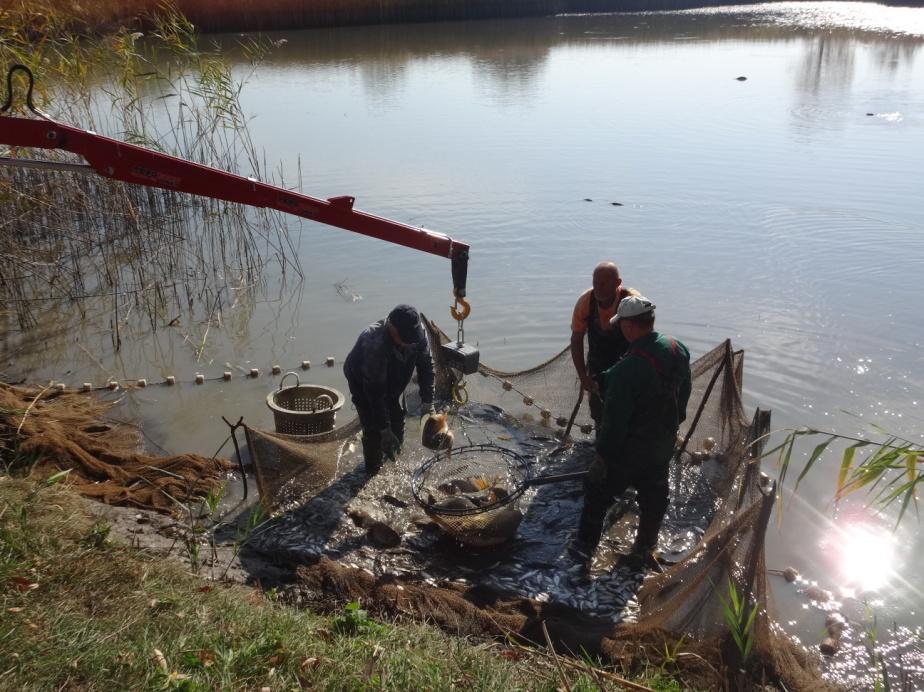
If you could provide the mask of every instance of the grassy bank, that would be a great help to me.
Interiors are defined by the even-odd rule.
[[[185,571],[180,565],[110,542],[107,527],[91,519],[84,502],[64,486],[0,476],[0,689],[288,689],[308,687],[327,689],[538,689],[598,689],[604,673],[558,666],[538,652],[459,640],[424,625],[374,622],[355,608],[330,617],[276,604],[271,595],[245,586],[202,581]],[[658,689],[677,689],[668,678],[656,672],[649,681]]]

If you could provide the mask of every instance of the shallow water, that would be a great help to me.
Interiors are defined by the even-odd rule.
[[[810,426],[869,436],[872,421],[919,443],[924,437],[922,405],[924,323],[918,278],[924,268],[924,176],[920,163],[924,142],[924,10],[851,3],[788,3],[658,14],[569,17],[277,33],[278,48],[252,73],[241,95],[253,139],[292,176],[301,162],[301,188],[311,196],[355,195],[357,208],[448,233],[472,245],[467,338],[479,344],[485,363],[512,369],[532,365],[556,353],[568,340],[571,309],[598,259],[614,258],[627,281],[658,303],[659,327],[685,341],[696,357],[727,337],[746,352],[744,386],[748,405],[772,409],[774,427]],[[110,375],[157,380],[172,372],[183,384],[128,393],[120,415],[142,418],[151,440],[171,451],[214,452],[228,434],[219,416],[270,427],[265,397],[278,380],[241,378],[241,369],[279,363],[287,370],[310,358],[310,381],[344,388],[341,369],[318,367],[329,354],[341,362],[360,329],[400,302],[412,302],[449,329],[450,278],[448,261],[292,219],[305,282],[282,286],[272,280],[257,305],[228,308],[223,327],[212,329],[202,358],[176,329],[130,335],[117,356],[104,320],[15,356],[6,367],[11,376],[97,382]],[[880,621],[917,629],[924,598],[915,578],[924,566],[924,545],[913,516],[893,534],[894,514],[881,517],[851,502],[831,524],[836,455],[786,498],[783,520],[768,535],[768,567],[794,566],[809,579],[835,592],[856,622],[866,621],[864,601],[874,603]],[[770,577],[782,621],[810,644],[816,642],[825,615],[782,579]],[[227,368],[236,379],[195,387],[194,372],[218,375]],[[234,71],[243,78],[251,69],[241,57]],[[47,321],[62,324],[69,316],[54,314]]]

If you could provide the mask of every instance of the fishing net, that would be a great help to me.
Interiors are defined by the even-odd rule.
[[[287,599],[325,605],[359,599],[373,611],[429,619],[459,634],[507,636],[514,632],[541,643],[536,627],[544,621],[555,644],[578,655],[585,650],[612,662],[657,661],[669,643],[685,638],[684,650],[711,652],[710,661],[722,660],[722,666],[699,670],[690,682],[697,687],[740,687],[743,679],[780,683],[788,689],[823,689],[812,658],[773,625],[764,564],[764,536],[775,494],[773,484],[760,472],[758,440],[769,428],[769,413],[760,411],[747,418],[741,400],[744,355],[725,342],[692,363],[693,391],[671,470],[672,498],[658,547],[666,559],[665,571],[636,581],[628,597],[622,590],[633,577],[613,569],[586,582],[570,581],[569,566],[559,549],[561,536],[573,534],[580,505],[579,484],[570,491],[578,503],[561,494],[538,495],[532,488],[518,500],[527,504],[519,534],[526,532],[530,512],[539,518],[532,525],[547,533],[530,540],[515,540],[494,552],[499,561],[477,563],[469,580],[438,577],[433,562],[424,569],[409,556],[445,549],[407,532],[399,548],[374,553],[363,563],[353,551],[357,537],[333,526],[305,552],[295,541],[266,542],[262,550],[300,563],[298,583],[289,589]],[[578,399],[579,385],[567,347],[542,365],[522,371],[501,371],[482,365],[466,386],[471,403],[458,411],[451,425],[463,447],[550,439],[556,446]],[[318,499],[349,504],[359,498],[401,500],[381,493],[382,474],[365,480],[358,464],[350,471],[357,452],[351,449],[359,429],[355,421],[325,435],[291,440],[253,429],[247,433],[265,504],[292,509],[278,515],[283,529],[288,516],[303,528],[324,520],[311,509]],[[735,647],[726,613],[732,590],[748,612],[758,611],[751,630],[753,649],[746,657]],[[443,363],[438,346],[448,338],[428,322],[435,363],[438,397],[447,400],[460,375]],[[586,401],[578,411],[569,454],[560,465],[580,459],[591,431]],[[545,555],[549,571],[519,568],[516,561],[533,552]],[[453,470],[438,484],[484,475],[466,468]],[[420,465],[399,458],[395,473],[407,479]],[[607,616],[610,603],[623,604],[622,622]],[[490,433],[477,440],[484,416],[494,416]],[[680,528],[692,537],[682,549],[673,550]],[[491,573],[508,569],[511,579],[490,581]],[[391,517],[407,517],[410,510],[386,508]],[[463,565],[466,553],[444,553]],[[391,568],[399,559],[408,560],[404,569]],[[497,431],[517,431],[515,441]],[[420,451],[407,447],[402,458]]]
[[[346,424],[329,432],[308,436],[289,435],[245,427],[246,437],[261,498],[265,509],[269,512],[284,510],[295,505],[309,493],[325,486],[335,478],[342,454],[361,430],[358,418],[353,418]]]
[[[526,483],[530,477],[530,469],[525,459],[511,450],[492,444],[478,444],[438,453],[418,469],[412,477],[412,492],[416,501],[441,528],[461,543],[477,547],[487,547],[501,544],[513,536],[523,516],[517,507],[517,501],[526,489]]]
[[[141,453],[141,440],[137,428],[120,423],[107,421],[101,418],[110,405],[82,394],[63,392],[50,388],[40,389],[0,384],[0,453],[9,471],[29,470],[46,477],[61,471],[69,472],[61,481],[70,484],[83,495],[111,505],[126,505],[168,513],[192,499],[204,497],[222,484],[224,471],[230,469],[229,461],[190,454],[162,457]]]

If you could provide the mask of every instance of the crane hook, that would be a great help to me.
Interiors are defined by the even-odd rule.
[[[462,379],[453,385],[451,389],[451,394],[453,402],[458,406],[463,406],[468,402],[469,396],[466,387],[467,383]]]
[[[455,304],[450,308],[451,316],[458,322],[465,320],[469,315],[471,311],[471,306],[463,297],[455,296]]]

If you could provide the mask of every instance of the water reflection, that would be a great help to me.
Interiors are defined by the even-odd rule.
[[[472,21],[281,32],[271,34],[277,46],[263,61],[269,70],[305,66],[315,70],[321,66],[358,67],[369,97],[386,101],[400,91],[411,66],[420,61],[462,59],[470,64],[476,77],[486,79],[482,86],[495,103],[521,104],[538,96],[540,81],[553,50],[615,42],[622,46],[736,40],[769,42],[807,40],[801,82],[807,91],[818,92],[822,87],[841,88],[849,85],[854,66],[854,51],[858,41],[872,45],[880,63],[892,70],[915,59],[924,31],[919,12],[908,17],[897,8],[881,8],[878,22],[866,21],[870,6],[862,5],[857,20],[856,3],[813,3],[811,11],[794,2],[741,8],[716,8],[669,13],[637,13],[530,18],[513,21]],[[246,61],[238,46],[239,35],[217,36],[226,53]],[[832,6],[830,13],[818,12],[817,6]],[[891,33],[885,39],[882,27]]]
[[[921,43],[916,42],[890,41],[886,42],[875,42],[873,51],[876,63],[884,73],[896,73],[899,67],[907,66],[913,63]]]
[[[800,85],[802,90],[817,96],[824,89],[844,89],[850,86],[854,73],[856,44],[850,41],[822,36],[807,42],[801,71]]]

